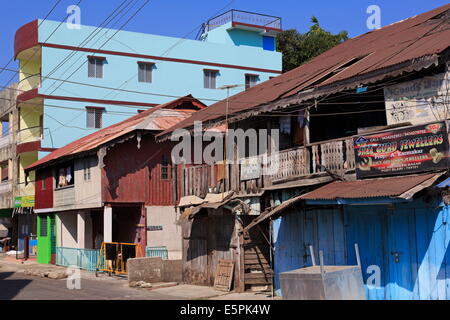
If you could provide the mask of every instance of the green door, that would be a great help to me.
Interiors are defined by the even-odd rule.
[[[39,215],[37,220],[38,240],[38,246],[37,259],[38,263],[48,264],[54,262],[54,258],[56,251],[56,229],[55,218],[54,214],[45,215]]]

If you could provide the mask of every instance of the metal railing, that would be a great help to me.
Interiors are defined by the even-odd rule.
[[[66,247],[56,247],[56,265],[68,267],[71,266],[75,266],[81,269],[90,271],[94,272],[96,271],[99,253],[99,250],[91,249],[68,248]]]
[[[168,251],[166,247],[146,247],[146,257],[160,257],[163,259],[167,260],[168,258]]]
[[[245,11],[237,10],[231,10],[226,12],[207,21],[204,28],[204,32],[210,31],[223,25],[228,23],[233,22],[243,23],[256,26],[273,28],[277,29],[281,29],[282,25],[280,17],[273,16]]]

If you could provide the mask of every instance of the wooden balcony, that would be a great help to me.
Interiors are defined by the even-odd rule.
[[[236,164],[227,164],[223,169],[225,173],[222,180],[217,174],[217,166],[202,165],[185,168],[182,177],[183,188],[182,196],[194,195],[202,197],[215,188],[217,193],[232,190],[239,194],[256,194],[266,187],[285,182],[302,179],[315,174],[327,174],[326,172],[342,175],[355,169],[355,160],[352,137],[339,139],[312,144],[307,146],[283,150],[269,156],[265,155],[242,159]]]

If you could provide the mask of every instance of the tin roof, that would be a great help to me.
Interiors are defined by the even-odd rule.
[[[450,8],[450,3],[431,11],[404,20],[350,39],[331,49],[310,61],[286,73],[248,89],[229,98],[229,115],[234,115],[263,107],[263,106],[289,97],[293,97],[300,92],[306,93],[310,88],[315,90],[345,85],[349,86],[348,81],[353,80],[358,82],[351,84],[355,87],[361,84],[366,84],[381,80],[388,76],[387,68],[398,67],[398,72],[417,70],[427,67],[437,62],[437,55],[450,47],[450,20],[448,16]],[[158,135],[160,140],[168,139],[169,133],[179,128],[191,128],[195,121],[202,121],[204,127],[224,119],[226,107],[226,99],[212,105]]]
[[[382,197],[394,197],[406,199],[410,199],[414,194],[423,189],[432,185],[443,173],[431,173],[427,174],[402,176],[395,177],[371,179],[352,181],[337,181],[326,185],[313,191],[303,195],[298,198],[305,200],[326,200],[347,199],[369,198]]]
[[[27,171],[36,169],[46,163],[54,161],[81,153],[93,150],[113,140],[133,131],[138,130],[161,131],[171,127],[183,119],[187,118],[195,112],[206,107],[203,103],[189,95],[163,104],[162,104],[137,114],[125,120],[102,129],[66,145],[56,150],[30,165],[26,169]]]

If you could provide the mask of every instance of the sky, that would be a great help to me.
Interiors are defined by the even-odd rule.
[[[178,37],[194,38],[202,23],[216,15],[231,9],[243,10],[272,15],[281,17],[283,29],[294,28],[301,32],[307,31],[310,25],[311,16],[316,16],[323,28],[334,33],[346,30],[352,37],[368,32],[366,22],[369,16],[366,11],[370,5],[378,5],[381,10],[381,25],[384,26],[433,9],[448,3],[448,1],[440,0],[369,0],[316,0],[312,1],[298,0],[280,0],[276,1],[262,0],[151,0],[147,6],[142,10],[125,26],[124,30]],[[44,18],[57,2],[57,0],[21,0],[19,6],[17,1],[3,0],[2,5],[0,24],[0,66],[4,67],[13,55],[14,34],[21,26],[37,18]],[[81,11],[81,24],[98,26],[123,0],[82,0],[80,5]],[[47,19],[61,21],[67,17],[67,6],[75,4],[80,0],[62,0]],[[0,85],[4,85],[13,74],[3,71],[0,75]],[[136,10],[146,0],[136,0]],[[8,67],[17,68],[15,61]],[[126,21],[125,17],[118,25]]]

